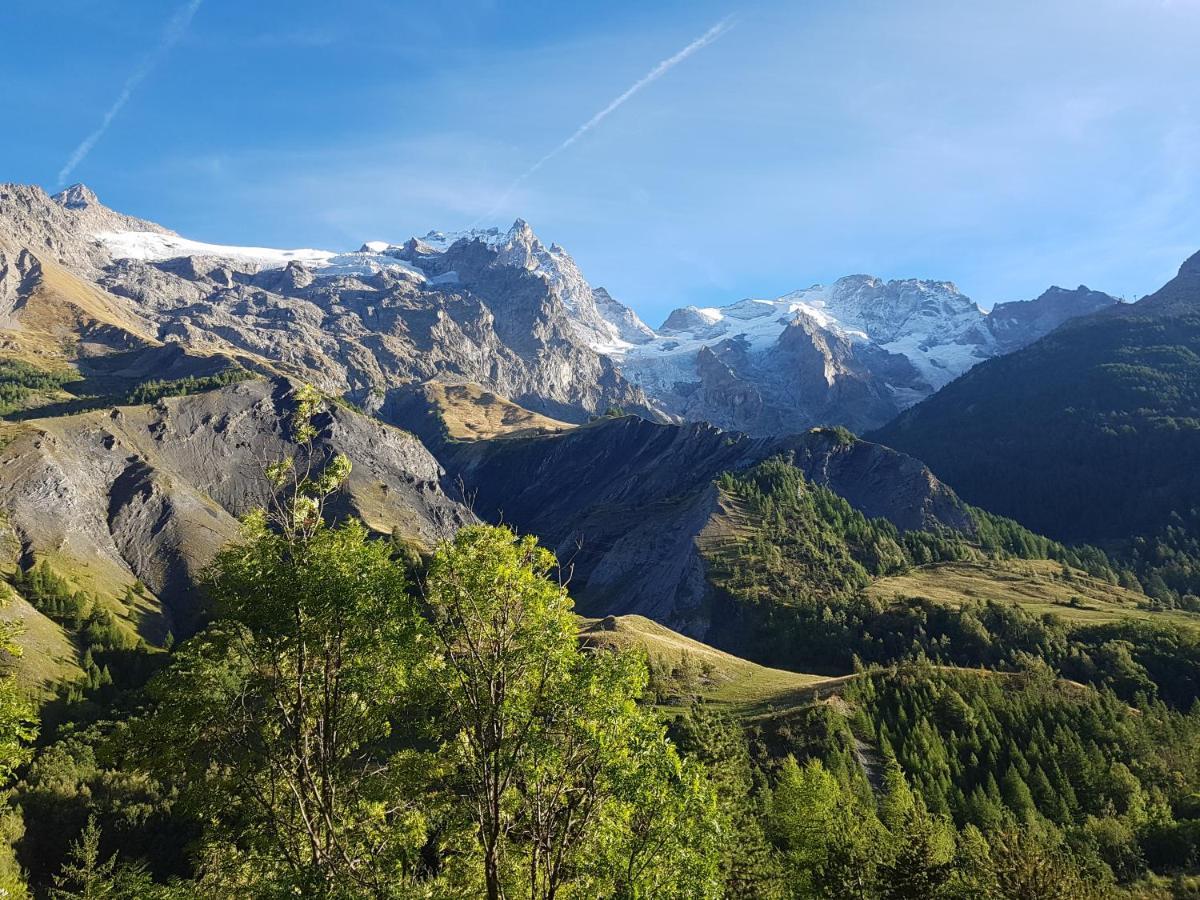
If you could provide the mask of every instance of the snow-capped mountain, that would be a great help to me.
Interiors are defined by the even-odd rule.
[[[607,325],[581,276],[567,254],[545,248],[523,222],[493,240],[371,242],[355,250],[279,249],[200,242],[106,208],[82,185],[51,198],[38,187],[0,184],[0,325],[38,312],[38,334],[71,328],[86,320],[87,335],[76,334],[70,345],[88,353],[125,349],[148,342],[175,342],[201,354],[220,354],[303,378],[383,414],[412,386],[428,380],[476,384],[552,417],[578,422],[615,404],[654,416],[650,403],[593,344],[621,345],[623,320]],[[74,280],[70,297],[45,289],[59,270]],[[28,299],[38,290],[47,301],[31,305]]]
[[[0,199],[0,222],[18,245],[40,249],[114,296],[133,301],[128,313],[161,340],[258,355],[368,405],[387,407],[391,392],[426,379],[473,381],[544,413],[576,419],[616,404],[676,419],[704,420],[758,434],[793,432],[818,424],[844,424],[858,431],[879,426],[982,360],[1023,347],[1067,319],[1116,302],[1098,291],[1052,289],[1035,301],[999,304],[990,316],[949,282],[851,276],[770,299],[747,299],[722,307],[675,309],[657,332],[602,288],[593,288],[569,253],[557,244],[545,244],[521,218],[509,228],[427,233],[400,243],[369,241],[356,250],[284,249],[206,243],[185,238],[161,226],[111,211],[82,185],[48,198],[40,189],[12,185]]]
[[[525,270],[544,279],[571,313],[571,324],[583,342],[599,353],[613,354],[654,339],[654,333],[633,311],[610,296],[606,290],[590,286],[572,257],[558,244],[544,245],[527,222],[518,218],[507,232],[494,228],[455,232],[431,231],[400,246],[383,241],[368,241],[356,252],[309,249],[286,250],[213,244],[190,240],[164,230],[96,231],[94,235],[115,259],[151,261],[198,256],[257,266],[261,269],[282,268],[294,262],[321,276],[373,275],[385,271],[404,274],[421,282],[453,284],[458,276],[452,270],[430,277],[424,272],[456,244],[479,242],[496,254],[495,265]]]
[[[817,285],[772,299],[745,299],[724,307],[686,307],[672,311],[651,341],[620,353],[621,370],[669,413],[761,433],[822,423],[845,424],[860,430],[875,427],[938,389],[982,360],[1025,346],[1072,317],[1092,312],[1117,302],[1108,295],[1081,287],[1074,291],[1052,288],[1036,300],[1000,304],[990,316],[949,282],[910,279],[886,281],[864,274],[841,278],[828,287]]]

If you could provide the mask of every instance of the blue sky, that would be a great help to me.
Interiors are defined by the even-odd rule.
[[[837,2],[481,2],[425,4],[356,0],[202,0],[189,25],[140,84],[69,179],[87,182],[110,206],[161,222],[191,238],[229,243],[340,248],[474,222],[505,225],[519,215],[572,252],[593,284],[604,285],[655,324],[674,306],[770,296],[852,272],[949,279],[982,304],[1034,296],[1051,283],[1090,286],[1130,297],[1153,291],[1200,245],[1200,0],[1109,0]],[[132,76],[163,47],[165,30],[188,0],[6,0],[0,32],[1,179],[51,187],[75,148],[97,128]],[[729,16],[729,31],[644,88],[505,196],[513,181],[644,75]]]

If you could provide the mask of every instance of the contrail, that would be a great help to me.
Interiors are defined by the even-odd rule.
[[[134,90],[149,76],[178,41],[182,38],[203,0],[189,0],[170,20],[165,27],[162,38],[156,48],[146,56],[136,70],[127,79],[121,92],[105,114],[100,125],[77,146],[58,174],[59,187],[63,186],[68,176],[87,156],[107,131],[116,117],[128,103]]]
[[[511,183],[499,200],[489,212],[472,223],[468,228],[473,228],[482,220],[491,218],[506,202],[517,188],[548,162],[568,149],[643,88],[662,77],[672,68],[715,41],[731,28],[733,16],[729,16],[714,25],[698,38],[672,56],[658,63],[654,68],[587,121],[565,140],[545,155]]]

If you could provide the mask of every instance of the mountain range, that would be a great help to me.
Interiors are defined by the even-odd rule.
[[[522,219],[506,231],[432,232],[399,244],[368,242],[355,251],[281,250],[200,243],[108,209],[82,184],[49,198],[39,187],[9,186],[0,189],[0,232],[8,234],[14,275],[0,278],[0,298],[29,294],[38,279],[22,284],[21,252],[58,266],[102,291],[114,327],[130,336],[185,344],[195,350],[257,359],[387,416],[397,387],[430,380],[479,384],[537,412],[576,422],[615,406],[667,421],[703,421],[764,436],[835,423],[860,431],[879,426],[983,360],[1025,346],[1067,320],[1116,303],[1100,291],[1051,289],[1035,300],[1000,304],[988,315],[950,283],[852,276],[769,300],[746,299],[718,309],[689,307],[673,311],[656,332],[604,289],[591,287],[566,249],[542,242]]]
[[[1119,305],[1067,323],[1024,349],[983,363],[877,431],[871,437],[920,456],[973,501],[1063,539],[1111,544],[1136,535],[1187,541],[1194,532],[1200,496],[1200,260],[1200,253],[1183,262],[1175,278],[1137,303]],[[1176,584],[1186,592],[1197,589],[1195,578],[1179,570]],[[1160,562],[1169,564],[1175,552],[1164,549]]]
[[[206,613],[195,592],[199,572],[236,532],[237,517],[262,499],[265,462],[295,452],[288,430],[296,384],[310,381],[332,399],[319,430],[322,454],[346,453],[355,463],[340,509],[416,548],[428,549],[469,521],[501,518],[538,535],[572,564],[579,603],[591,613],[640,613],[695,636],[721,644],[706,574],[705,537],[733,528],[738,514],[714,487],[716,477],[778,457],[790,459],[805,478],[900,529],[974,529],[958,497],[917,460],[832,429],[782,428],[774,434],[732,432],[672,411],[625,373],[656,359],[679,359],[678,349],[663,349],[701,313],[676,312],[657,333],[603,290],[590,287],[564,249],[542,244],[527,224],[461,235],[431,232],[400,244],[369,243],[348,253],[205,245],[105,207],[82,185],[51,197],[33,186],[0,188],[0,391],[6,404],[0,482],[11,563],[29,569],[44,561],[107,601],[127,626],[151,640],[192,630]],[[848,279],[820,299],[815,289],[781,304],[749,303],[772,310],[753,324],[781,348],[805,328],[832,345],[840,330],[824,308],[844,316],[875,289],[906,299],[934,289]],[[735,311],[692,336],[699,365],[737,336]],[[908,359],[861,337],[846,341],[853,358]],[[988,320],[963,298],[956,314]],[[601,417],[610,406],[642,416]]]

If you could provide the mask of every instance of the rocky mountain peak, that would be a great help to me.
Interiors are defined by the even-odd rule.
[[[84,209],[92,205],[100,206],[99,197],[88,187],[82,183],[77,183],[54,195],[50,198],[64,208],[75,210]]]
[[[1181,266],[1178,274],[1181,276],[1200,276],[1200,251],[1185,260]]]

